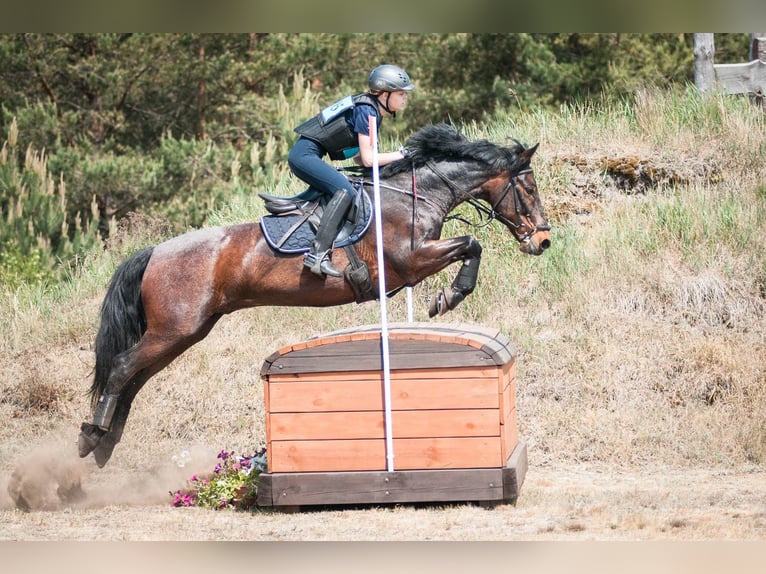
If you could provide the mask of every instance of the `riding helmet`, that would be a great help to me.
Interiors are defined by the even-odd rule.
[[[368,84],[371,90],[375,92],[410,91],[415,89],[415,85],[411,81],[407,73],[402,69],[394,65],[386,64],[377,67],[372,71],[369,77]]]

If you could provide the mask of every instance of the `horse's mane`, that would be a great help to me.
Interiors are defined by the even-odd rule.
[[[527,166],[518,165],[520,161],[519,154],[527,148],[515,139],[510,147],[502,147],[485,139],[474,141],[470,141],[453,127],[446,124],[436,124],[425,126],[415,133],[407,140],[406,145],[411,155],[404,159],[389,164],[382,169],[382,174],[386,176],[392,176],[398,173],[411,170],[413,162],[418,166],[424,165],[426,161],[455,160],[473,160],[487,164],[499,170],[512,169],[522,169]]]

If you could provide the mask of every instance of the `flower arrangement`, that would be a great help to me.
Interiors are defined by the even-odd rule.
[[[249,510],[257,505],[257,494],[258,476],[266,470],[266,449],[263,448],[250,456],[242,456],[223,450],[216,456],[219,460],[211,474],[203,476],[194,474],[187,482],[186,487],[170,493],[173,498],[172,507],[187,507],[194,506],[213,509],[233,508],[239,510]]]

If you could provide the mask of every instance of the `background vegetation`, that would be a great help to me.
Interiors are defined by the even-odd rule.
[[[683,86],[693,78],[692,34],[30,34],[0,34],[0,137],[7,138],[0,164],[0,282],[52,278],[84,248],[107,238],[115,223],[132,211],[165,218],[176,231],[205,224],[213,208],[222,208],[238,188],[261,189],[275,186],[273,167],[283,165],[296,123],[342,95],[363,90],[371,67],[389,61],[405,67],[419,86],[408,110],[384,129],[389,138],[403,139],[422,124],[444,121],[488,124],[498,112],[514,116],[604,96],[618,101],[646,84]],[[748,53],[749,34],[717,34],[717,62],[742,61]]]
[[[446,234],[475,233],[485,249],[475,293],[445,319],[497,326],[518,346],[518,400],[520,435],[529,444],[530,464],[538,469],[584,463],[612,468],[761,469],[766,458],[766,166],[766,115],[744,97],[701,96],[689,84],[645,80],[628,90],[591,89],[589,97],[526,95],[471,118],[454,118],[469,137],[505,141],[509,136],[541,144],[533,166],[553,230],[553,247],[541,257],[524,256],[499,225],[467,230],[460,222],[451,222]],[[3,286],[0,290],[0,359],[5,367],[0,377],[0,458],[5,472],[44,432],[61,431],[70,450],[81,421],[89,419],[87,396],[99,305],[115,266],[131,251],[174,235],[181,228],[253,220],[262,213],[254,191],[265,186],[281,194],[300,189],[283,164],[292,126],[337,92],[310,86],[316,75],[303,58],[302,73],[285,65],[287,87],[276,81],[270,107],[255,97],[238,110],[264,129],[254,114],[270,115],[272,129],[257,137],[244,128],[242,141],[226,135],[224,116],[225,102],[208,109],[203,138],[187,119],[161,129],[141,143],[137,129],[124,127],[135,108],[110,128],[66,132],[65,125],[97,126],[93,118],[31,98],[12,115],[4,110],[7,135],[0,160],[3,224],[16,231],[3,231]],[[378,305],[371,303],[328,309],[251,309],[225,317],[208,337],[155,377],[137,397],[123,440],[101,477],[104,482],[200,444],[214,450],[254,451],[266,439],[259,369],[263,359],[282,346],[339,328],[378,322]],[[541,48],[577,38],[539,36],[487,37],[461,36],[392,37],[385,45],[399,50],[409,42],[460,44],[511,41]],[[363,40],[359,36],[320,38],[289,35],[246,40],[305,47],[315,41],[317,53]],[[426,321],[428,295],[451,280],[452,268],[415,287],[415,320]],[[414,110],[439,103],[424,68],[416,76],[423,89],[400,120],[410,121]],[[580,42],[613,45],[638,42],[639,37],[587,36]],[[370,58],[362,58],[356,76],[323,77],[322,83],[358,84]],[[391,321],[405,320],[403,295],[391,300]],[[173,37],[173,41],[224,43],[234,37]],[[612,62],[608,78],[618,87],[621,68]],[[289,58],[287,48],[273,54],[278,63]],[[661,43],[646,52],[661,60]],[[269,81],[251,71],[260,90]],[[170,42],[171,36],[150,36],[147,41]],[[118,50],[121,37],[109,37],[111,49]],[[123,205],[104,218],[105,206]],[[25,37],[0,37],[4,45]],[[388,144],[402,142],[395,130]],[[79,200],[83,209],[68,211]]]

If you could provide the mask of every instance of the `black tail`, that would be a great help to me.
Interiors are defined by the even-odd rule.
[[[93,407],[103,392],[108,380],[114,357],[120,353],[130,348],[139,341],[146,330],[146,317],[141,298],[141,287],[143,275],[154,250],[153,245],[140,250],[121,263],[115,272],[101,307],[101,323],[95,342],[95,350],[96,360],[94,372],[94,379],[89,391]]]

